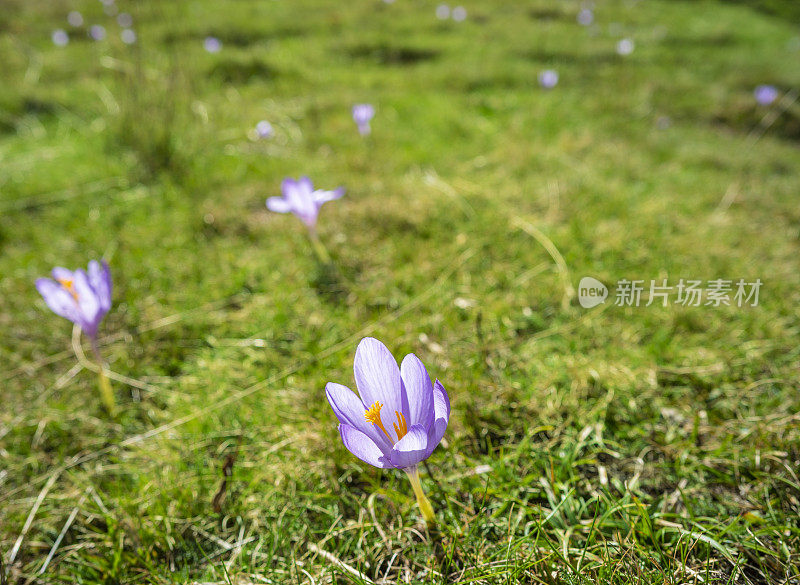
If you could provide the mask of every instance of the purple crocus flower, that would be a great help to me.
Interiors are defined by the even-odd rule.
[[[352,116],[358,127],[359,132],[362,136],[367,135],[371,132],[370,121],[374,117],[375,111],[374,107],[370,104],[355,104],[352,109]]]
[[[89,35],[93,40],[98,41],[103,41],[106,37],[106,29],[101,25],[92,25],[89,30]]]
[[[273,127],[269,122],[265,120],[260,120],[256,125],[255,129],[257,137],[263,139],[270,138],[274,133]]]
[[[577,21],[580,25],[585,26],[589,26],[593,23],[594,19],[593,11],[589,8],[584,8],[579,11],[577,17]]]
[[[551,89],[557,85],[559,78],[558,73],[554,70],[549,69],[541,72],[538,76],[538,80],[541,87],[545,89]]]
[[[344,446],[362,461],[379,468],[415,469],[418,464],[428,458],[441,441],[449,422],[450,406],[448,394],[438,379],[432,384],[424,364],[413,354],[407,354],[399,366],[385,345],[376,339],[368,337],[359,342],[354,361],[355,380],[360,397],[343,385],[331,382],[326,385],[327,398],[340,423],[339,430]]]
[[[209,36],[204,39],[204,47],[207,52],[212,53],[220,53],[222,46],[221,42],[217,37]]]
[[[62,29],[58,29],[53,31],[51,35],[51,39],[54,44],[59,47],[65,47],[69,42],[69,37],[66,31]]]
[[[104,260],[101,264],[94,260],[89,262],[88,270],[78,269],[73,272],[65,268],[57,267],[52,270],[53,279],[39,278],[36,282],[36,287],[50,309],[58,315],[66,318],[79,326],[93,342],[96,341],[98,325],[109,310],[111,305],[112,282],[108,265]]]
[[[385,345],[376,339],[368,337],[361,340],[357,348],[354,363],[355,380],[360,397],[345,386],[330,382],[326,386],[327,398],[339,422],[339,431],[345,447],[359,459],[375,467],[402,469],[408,475],[421,512],[428,526],[436,523],[432,506],[422,490],[417,465],[428,458],[441,441],[449,422],[450,406],[448,394],[438,378],[433,384],[425,367],[415,354],[407,354],[399,366]]]
[[[320,207],[325,203],[339,198],[344,195],[344,188],[340,187],[332,191],[320,190],[315,190],[309,177],[305,176],[297,180],[290,178],[285,178],[281,186],[282,196],[271,197],[266,200],[266,205],[269,210],[280,213],[293,213],[307,226],[312,233],[314,232]]]
[[[754,91],[754,96],[758,104],[764,106],[770,105],[779,97],[779,92],[777,88],[771,85],[758,85]]]

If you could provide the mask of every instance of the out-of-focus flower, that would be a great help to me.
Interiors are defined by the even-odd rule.
[[[457,22],[463,22],[467,17],[467,13],[466,9],[462,6],[456,6],[452,11],[452,19]]]
[[[280,213],[294,213],[309,229],[313,233],[315,229],[319,210],[324,203],[340,198],[344,195],[344,188],[340,187],[332,191],[314,190],[312,182],[308,177],[304,176],[297,180],[290,178],[285,178],[281,184],[282,196],[271,197],[266,200],[266,205],[269,210]]]
[[[61,47],[66,46],[69,42],[69,37],[66,31],[62,29],[57,29],[52,32],[51,37],[52,41],[56,46]]]
[[[439,4],[436,9],[436,17],[441,20],[445,20],[449,18],[451,13],[450,8],[447,4]]]
[[[374,107],[370,104],[355,104],[352,109],[352,116],[358,127],[359,133],[362,135],[366,135],[371,132],[370,121],[374,117],[375,111]]]
[[[554,70],[549,69],[541,72],[538,76],[538,80],[541,87],[545,89],[551,89],[557,85],[559,78],[558,73]]]
[[[272,126],[267,120],[262,120],[257,123],[255,128],[256,134],[258,138],[263,139],[269,138],[274,135],[274,130]]]
[[[73,271],[58,266],[52,270],[53,279],[39,278],[36,282],[36,287],[50,309],[55,313],[77,324],[85,334],[95,341],[99,324],[110,308],[111,302],[112,285],[109,267],[105,261],[101,264],[94,260],[89,263],[87,271],[80,269]]]
[[[106,31],[104,27],[100,25],[92,25],[89,30],[89,35],[93,40],[98,41],[104,40],[106,37]]]
[[[594,14],[592,10],[588,8],[584,8],[579,11],[577,17],[577,21],[580,25],[585,26],[590,26],[594,21]]]
[[[436,521],[429,502],[422,491],[416,466],[428,458],[441,441],[449,422],[450,406],[448,394],[438,379],[432,383],[425,366],[414,354],[406,355],[399,368],[396,361],[385,345],[376,339],[368,337],[361,340],[356,350],[354,370],[359,397],[344,385],[330,382],[326,386],[326,396],[339,422],[339,432],[345,447],[358,458],[374,467],[403,469],[408,475],[425,519],[430,525]]]
[[[204,49],[211,54],[220,52],[222,45],[221,41],[217,37],[209,36],[204,39]]]
[[[82,26],[84,21],[81,13],[77,11],[70,11],[67,17],[67,20],[70,25],[74,27],[78,27]]]
[[[633,40],[628,38],[624,38],[617,43],[616,50],[619,55],[626,56],[632,54],[634,50],[635,46]]]
[[[754,91],[754,98],[759,105],[766,106],[771,105],[779,96],[779,90],[774,86],[765,84],[757,86]]]
[[[130,28],[133,24],[133,20],[132,16],[128,13],[123,12],[118,15],[116,20],[120,27],[126,28]]]
[[[135,31],[129,28],[126,28],[121,31],[120,36],[123,43],[128,44],[133,44],[136,42],[137,38]]]

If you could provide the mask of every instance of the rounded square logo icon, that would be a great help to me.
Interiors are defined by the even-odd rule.
[[[578,296],[579,304],[584,308],[592,308],[604,302],[608,296],[608,289],[602,282],[592,277],[587,276],[580,279],[578,290]]]

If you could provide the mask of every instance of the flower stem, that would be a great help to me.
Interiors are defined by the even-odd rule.
[[[105,372],[106,369],[105,364],[100,354],[96,339],[92,338],[91,341],[92,350],[99,367],[98,372],[100,393],[103,404],[109,415],[114,416],[116,412],[116,406],[114,394],[108,377]]]
[[[436,526],[436,518],[430,502],[424,493],[421,484],[417,467],[405,469],[408,476],[417,499],[417,502],[423,517],[429,527]]]
[[[309,232],[309,237],[315,254],[318,260],[321,264],[328,265],[332,263],[331,258],[326,248],[320,239],[315,229],[310,227]]]

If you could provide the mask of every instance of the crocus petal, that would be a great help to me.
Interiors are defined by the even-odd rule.
[[[402,402],[402,384],[400,376],[400,371],[394,358],[385,345],[376,339],[366,336],[358,345],[354,361],[354,369],[356,384],[363,403],[366,407],[370,407],[376,402],[380,402],[383,406],[381,413],[381,419],[386,429],[391,433],[396,419],[395,411],[403,413]]]
[[[382,431],[366,420],[364,416],[366,409],[361,401],[355,393],[345,386],[335,383],[328,383],[325,388],[327,398],[340,423],[348,425],[364,433],[379,447],[384,454],[391,452],[392,445]]]
[[[316,221],[318,210],[312,197],[313,185],[308,177],[303,177],[299,180],[295,181],[289,178],[285,179],[282,184],[282,189],[283,195],[290,207],[291,211],[299,217],[302,221],[308,225],[313,225]]]
[[[327,202],[335,200],[340,198],[344,195],[345,191],[343,187],[341,187],[331,191],[320,190],[314,191],[312,195],[315,203],[319,206]]]
[[[88,275],[81,268],[74,272],[75,278],[73,285],[78,297],[78,304],[83,321],[82,327],[88,336],[95,336],[99,322],[102,317],[99,300],[94,290],[89,283]]]
[[[53,278],[57,281],[70,281],[70,282],[74,280],[74,275],[73,271],[67,269],[62,267],[55,267],[52,271]]]
[[[275,196],[267,199],[266,201],[266,205],[268,209],[274,212],[283,213],[287,213],[291,211],[291,206],[284,198]]]
[[[405,391],[404,410],[408,425],[422,425],[427,431],[434,420],[433,387],[429,376],[425,367],[415,354],[407,354],[400,365],[400,371]]]
[[[392,465],[398,468],[408,468],[416,465],[427,457],[428,453],[428,435],[425,429],[420,425],[413,425],[409,429],[406,435],[394,445],[390,457]]]
[[[56,314],[80,325],[82,321],[78,306],[71,294],[63,287],[59,284],[47,278],[38,278],[35,284],[37,289],[44,299],[48,307]]]
[[[342,440],[346,448],[354,455],[363,461],[378,468],[387,468],[392,466],[389,460],[372,440],[366,435],[352,426],[345,424],[340,424],[339,429]]]
[[[110,272],[107,262],[104,259],[102,265],[93,259],[88,266],[88,277],[91,287],[95,290],[99,303],[101,312],[104,316],[110,310],[112,287]]]
[[[296,182],[297,187],[304,193],[307,194],[311,194],[313,191],[313,184],[311,180],[308,176],[303,176],[298,180]]]
[[[443,437],[449,422],[450,410],[450,406],[449,397],[441,382],[437,379],[434,384],[433,389],[434,422],[429,429],[428,434],[428,456],[437,447]]]

